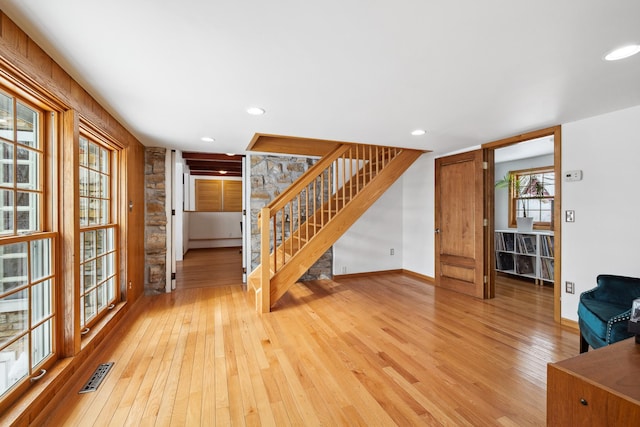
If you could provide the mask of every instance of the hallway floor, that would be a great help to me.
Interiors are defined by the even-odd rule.
[[[216,286],[242,284],[242,256],[240,247],[230,247],[228,248],[220,248],[190,249],[185,255],[184,260],[176,263],[176,289],[187,289]]]

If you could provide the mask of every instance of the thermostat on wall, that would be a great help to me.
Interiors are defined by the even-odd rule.
[[[572,171],[568,171],[564,173],[564,180],[567,182],[577,181],[581,181],[582,179],[582,170],[574,170]]]

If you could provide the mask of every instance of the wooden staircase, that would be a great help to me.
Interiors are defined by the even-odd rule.
[[[261,210],[258,221],[261,234],[261,263],[248,277],[248,295],[259,313],[269,312],[272,306],[403,173],[424,151],[390,147],[342,143],[337,145],[285,191]]]

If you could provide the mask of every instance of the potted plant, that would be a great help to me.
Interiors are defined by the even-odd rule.
[[[512,194],[521,198],[523,216],[516,218],[517,227],[518,231],[531,231],[533,228],[533,217],[527,217],[527,205],[522,196],[526,196],[526,198],[542,198],[549,195],[544,186],[544,185],[535,178],[529,175],[524,175],[516,179],[514,174],[508,172],[506,175],[495,183],[495,188],[508,188],[513,192]]]

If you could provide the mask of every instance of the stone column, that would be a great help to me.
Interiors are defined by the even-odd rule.
[[[145,294],[155,294],[164,293],[166,285],[167,219],[165,208],[166,198],[165,173],[165,161],[166,149],[157,147],[146,147],[145,152],[145,281]]]

